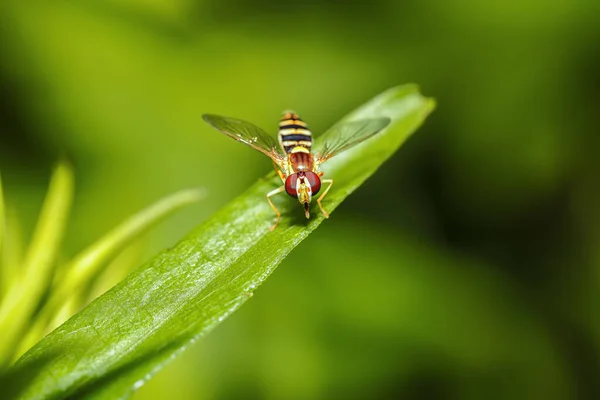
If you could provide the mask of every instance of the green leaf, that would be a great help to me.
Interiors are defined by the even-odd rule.
[[[146,232],[163,219],[180,208],[198,201],[204,197],[204,189],[189,189],[180,191],[164,198],[124,221],[118,226],[77,255],[73,260],[64,266],[50,293],[49,297],[37,316],[27,335],[22,339],[16,355],[20,355],[38,341],[43,335],[63,322],[81,307],[85,290],[99,273],[106,267],[108,262],[115,257],[136,238]]]
[[[46,285],[50,278],[65,228],[73,194],[73,174],[71,168],[63,161],[55,168],[35,231],[21,270],[15,282],[11,285],[2,302],[0,309],[0,331],[2,335],[0,342],[0,363],[4,363],[9,360],[21,335],[29,319],[33,314],[46,289]]]
[[[61,279],[56,284],[51,296],[47,302],[45,307],[50,315],[55,314],[60,308],[61,303],[70,297],[80,297],[82,287],[86,287],[108,262],[113,258],[135,239],[173,212],[185,206],[198,201],[204,196],[204,191],[200,189],[189,189],[180,191],[163,199],[141,211],[123,222],[110,232],[76,256],[66,267]]]
[[[325,218],[315,209],[311,220],[306,220],[298,202],[283,196],[274,200],[282,214],[281,224],[273,233],[268,230],[276,217],[264,198],[266,193],[281,184],[275,174],[271,173],[189,234],[173,248],[158,255],[132,273],[123,281],[59,327],[28,352],[17,362],[5,384],[12,396],[24,399],[47,398],[126,398],[194,340],[211,330],[244,303],[294,247],[310,234]],[[434,101],[420,95],[416,86],[406,85],[388,90],[349,115],[346,120],[386,116],[392,119],[391,125],[383,132],[324,164],[325,175],[336,181],[322,204],[330,213],[388,159],[434,108]],[[336,223],[335,214],[328,223]]]

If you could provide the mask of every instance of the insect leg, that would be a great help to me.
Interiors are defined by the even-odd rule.
[[[272,196],[280,193],[284,191],[285,190],[285,186],[280,186],[282,187],[277,188],[266,194],[266,198],[269,204],[276,214],[277,215],[277,219],[275,223],[270,229],[272,231],[276,228],[280,220],[280,218],[281,214],[271,201],[270,198]]]
[[[285,171],[287,171],[287,161],[283,161],[277,162],[273,159],[272,160],[272,164],[278,175],[283,182],[285,182],[287,175]]]
[[[327,188],[321,195],[318,199],[317,202],[323,214],[326,218],[329,218],[329,214],[325,211],[321,203],[322,200],[326,195],[330,189],[333,183],[333,179],[325,179],[320,181],[322,184],[329,183],[329,185]]]
[[[279,176],[282,180],[284,183],[286,179],[286,175],[279,169],[277,169],[277,172]]]

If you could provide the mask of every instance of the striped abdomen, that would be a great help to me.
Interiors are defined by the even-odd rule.
[[[288,155],[295,147],[301,147],[310,151],[312,143],[312,135],[306,123],[300,119],[298,115],[292,112],[286,112],[283,116],[279,124],[279,140],[282,147]]]

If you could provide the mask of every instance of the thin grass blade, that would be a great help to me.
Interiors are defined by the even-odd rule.
[[[22,228],[15,210],[10,207],[5,203],[4,216],[4,237],[2,250],[0,256],[2,292],[2,297],[0,297],[0,304],[3,303],[4,296],[8,293],[9,289],[16,281],[18,277],[18,273],[22,264],[25,250],[25,246]]]
[[[3,267],[4,251],[4,237],[6,228],[5,215],[5,210],[3,188],[1,174],[0,175],[0,302],[8,286],[7,278],[4,273]]]
[[[58,249],[62,239],[72,200],[74,180],[72,171],[68,163],[62,162],[54,170],[47,195],[30,245],[27,251],[23,266],[17,279],[10,287],[0,306],[0,331],[2,335],[0,342],[0,364],[6,365],[10,359],[28,321],[38,304],[50,280]]]

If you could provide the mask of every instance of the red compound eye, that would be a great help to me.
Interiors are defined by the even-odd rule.
[[[312,195],[314,195],[318,193],[321,187],[321,181],[319,177],[316,173],[312,172],[305,172],[305,176],[309,183],[311,187]]]
[[[298,174],[292,174],[287,177],[285,184],[285,189],[288,195],[292,197],[297,197],[297,188],[296,190]]]

